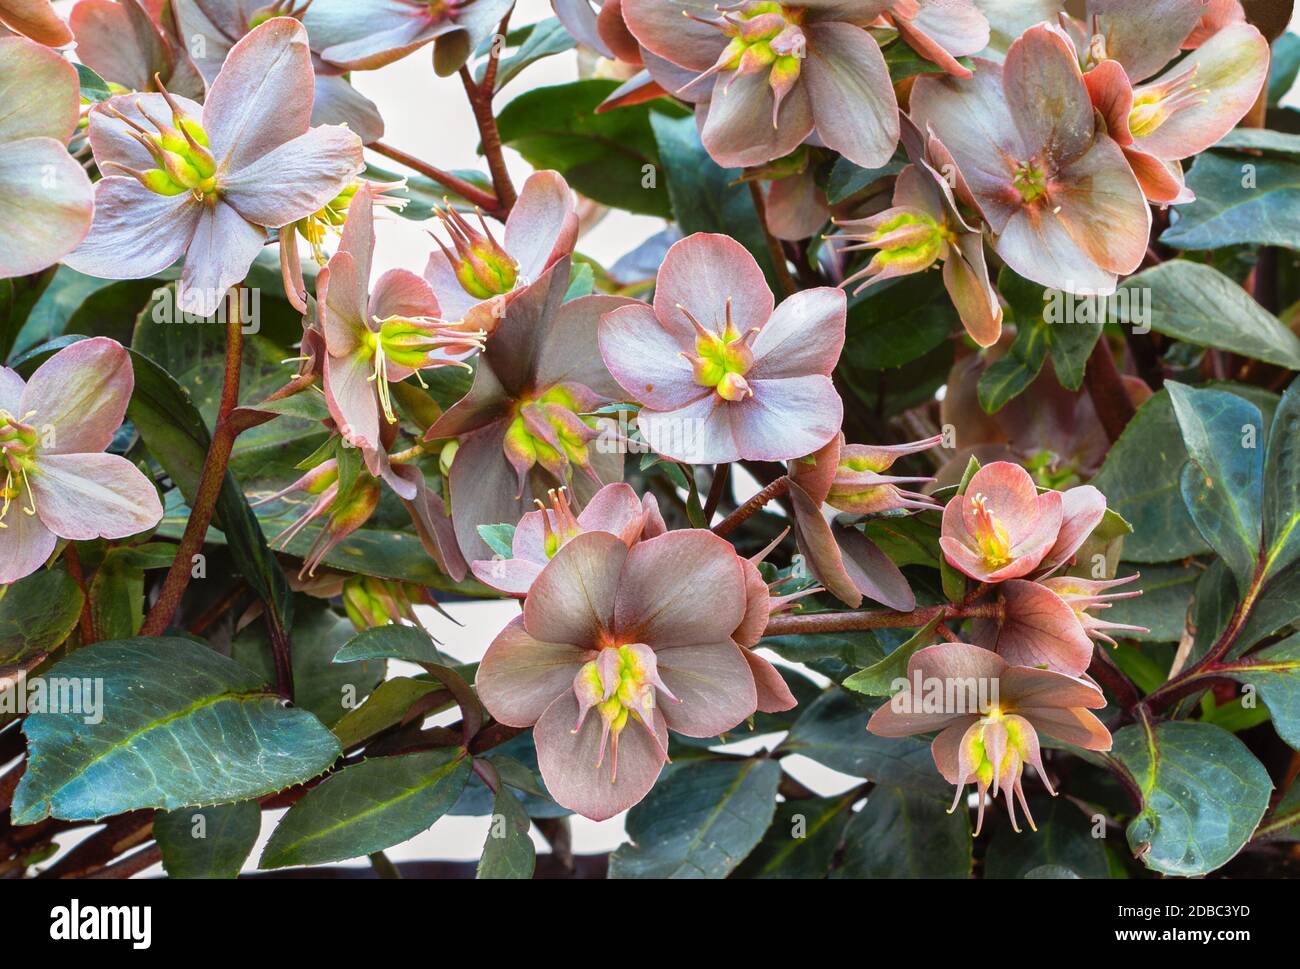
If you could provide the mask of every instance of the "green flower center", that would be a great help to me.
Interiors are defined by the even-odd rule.
[[[970,499],[976,520],[975,539],[986,566],[991,569],[1000,568],[1011,560],[1011,543],[1007,530],[995,515],[989,510],[986,497],[980,493]]]
[[[705,328],[686,308],[679,305],[677,309],[685,315],[696,331],[695,355],[683,351],[680,355],[691,363],[695,381],[700,386],[713,388],[724,400],[739,401],[754,394],[744,376],[753,364],[752,341],[758,332],[757,328],[741,335],[734,325],[731,314],[731,297],[726,300],[725,321],[721,333]]]
[[[469,330],[460,325],[429,317],[410,317],[396,315],[383,319],[375,318],[379,331],[367,330],[362,351],[372,358],[372,373],[368,380],[375,382],[382,410],[389,423],[397,422],[391,399],[389,364],[415,371],[416,378],[426,387],[418,371],[433,366],[453,365],[469,369],[469,365],[449,358],[446,354],[459,355],[482,349],[486,335],[483,331]]]
[[[583,418],[584,403],[578,396],[582,388],[555,385],[537,396],[518,400],[505,436],[504,449],[506,456],[518,474],[521,486],[532,468],[540,465],[562,484],[569,483],[573,466],[577,466],[591,473],[590,443],[597,435],[595,418]]]
[[[512,292],[519,281],[518,264],[494,238],[481,212],[478,213],[479,229],[472,226],[458,211],[448,206],[435,212],[452,241],[451,249],[434,236],[452,266],[455,276],[464,290],[478,300],[486,300]]]
[[[3,473],[3,483],[0,487],[0,528],[7,527],[5,521],[11,506],[21,495],[25,486],[29,497],[28,503],[22,510],[31,516],[36,511],[31,504],[28,477],[35,468],[39,436],[35,427],[27,423],[36,412],[30,412],[20,419],[6,411],[0,409],[0,469]]]
[[[765,0],[745,4],[737,9],[723,11],[719,20],[705,22],[717,27],[731,40],[710,72],[733,71],[743,75],[767,71],[769,84],[776,96],[772,119],[775,124],[783,98],[793,87],[799,78],[806,48],[806,37],[802,29],[803,10]]]
[[[1015,169],[1012,178],[1013,184],[1019,193],[1023,203],[1034,203],[1047,194],[1047,175],[1041,166],[1031,162],[1020,163]]]

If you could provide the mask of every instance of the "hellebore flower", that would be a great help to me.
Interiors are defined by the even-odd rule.
[[[1054,547],[1063,526],[1062,493],[1051,491],[1039,494],[1031,476],[1023,468],[1008,462],[996,462],[984,466],[973,475],[963,495],[954,496],[944,508],[940,544],[948,562],[967,576],[981,582],[997,582],[1022,577],[1036,570]]]
[[[56,13],[49,0],[0,0],[0,35],[6,27],[15,32],[24,35],[41,44],[50,47],[61,47],[72,42],[73,36],[68,26]]]
[[[133,463],[117,455],[105,453],[123,419],[135,382],[128,352],[113,340],[101,337],[77,342],[53,354],[26,382],[14,371],[0,366],[0,584],[9,584],[37,570],[48,560],[59,540],[121,539],[152,529],[162,519],[163,509],[154,485]]]
[[[140,0],[80,0],[72,9],[69,23],[77,42],[77,58],[101,76],[116,93],[168,90],[184,97],[202,99],[206,85],[179,34],[171,6],[164,5],[147,8]]]
[[[0,37],[0,88],[7,92],[5,113],[0,119],[0,222],[5,228],[5,243],[0,248],[0,279],[34,274],[54,264],[80,243],[91,227],[94,191],[84,170],[68,153],[66,146],[80,119],[79,81],[75,68],[55,52],[22,37]]]
[[[458,320],[491,333],[510,301],[560,259],[571,254],[577,237],[578,222],[574,197],[565,179],[555,171],[540,171],[528,176],[506,221],[502,242],[498,242],[479,213],[479,230],[450,206],[436,213],[450,239],[450,247],[434,234],[441,252],[432,253],[424,274],[449,319]]]
[[[309,127],[312,99],[310,54],[303,25],[289,18],[275,18],[261,25],[234,46],[202,107],[186,99],[164,94],[122,95],[96,106],[90,113],[90,139],[97,164],[106,175],[95,187],[95,219],[88,238],[64,261],[76,271],[103,278],[146,278],[186,257],[177,301],[186,312],[208,317],[217,310],[230,287],[242,281],[267,239],[267,229],[279,229],[318,210],[337,195],[363,167],[361,141],[343,127]]]
[[[839,431],[844,407],[829,377],[843,348],[846,302],[843,292],[826,286],[796,293],[774,310],[772,294],[754,258],[737,242],[727,236],[697,233],[671,246],[657,275],[653,307],[640,302],[614,311],[602,319],[599,332],[600,350],[615,379],[630,398],[643,404],[637,426],[652,448],[664,456],[691,464],[720,463],[742,460],[782,461],[806,455],[825,445]]]
[[[673,532],[628,546],[621,538],[602,532],[584,533],[563,546],[532,585],[521,618],[513,620],[491,644],[478,669],[475,688],[493,718],[512,727],[533,727],[542,777],[555,802],[594,820],[605,820],[639,802],[653,785],[667,759],[668,729],[690,737],[714,737],[736,727],[755,712],[758,693],[743,650],[730,638],[742,621],[747,594],[741,561],[730,544],[702,529]]]
[[[959,63],[957,58],[978,53],[988,47],[991,27],[982,10],[971,0],[894,0],[884,19],[897,28],[901,36],[918,54],[941,67],[946,73],[963,78],[972,77],[971,71]]]
[[[750,559],[740,559],[745,576],[746,602],[744,615],[740,624],[731,635],[732,640],[740,646],[754,678],[757,696],[757,711],[765,713],[778,713],[794,708],[798,703],[781,674],[773,664],[754,650],[763,637],[771,616],[786,609],[799,599],[823,591],[817,586],[786,596],[775,597],[756,565],[766,556],[766,551]],[[774,547],[782,540],[784,533],[769,548]]]
[[[945,643],[921,649],[910,658],[907,671],[908,687],[876,710],[868,724],[869,731],[883,737],[901,737],[940,731],[932,745],[933,760],[944,778],[958,787],[950,814],[961,803],[966,784],[975,782],[980,798],[975,834],[982,829],[986,794],[1004,792],[1013,829],[1019,831],[1013,800],[1018,800],[1032,829],[1037,830],[1023,792],[1022,777],[1025,764],[1033,765],[1050,793],[1055,795],[1041,761],[1039,733],[1088,750],[1107,751],[1111,746],[1111,735],[1091,711],[1106,706],[1102,692],[1092,682],[1048,670],[1010,666],[996,653],[965,643]],[[976,687],[988,693],[987,704],[972,703]],[[948,710],[947,695],[958,701]]]
[[[509,303],[500,322],[477,361],[471,391],[431,426],[425,440],[459,439],[449,477],[452,517],[460,549],[468,560],[487,559],[492,554],[477,532],[477,525],[518,521],[536,499],[559,487],[568,487],[579,504],[587,504],[603,484],[622,481],[623,449],[610,419],[589,416],[598,408],[616,401],[622,394],[600,357],[595,338],[600,315],[632,301],[604,295],[591,295],[564,303],[571,263],[564,258]]]
[[[286,488],[254,503],[254,507],[295,494],[305,495],[313,503],[295,521],[271,541],[271,547],[285,548],[309,525],[323,517],[324,523],[305,555],[299,579],[314,576],[317,568],[326,556],[344,540],[368,521],[378,505],[381,486],[376,478],[365,473],[358,474],[348,490],[341,494],[338,461],[330,459],[313,468]]]
[[[667,531],[654,496],[648,493],[639,501],[630,485],[618,482],[602,487],[591,499],[579,514],[575,516],[565,488],[551,490],[548,495],[550,508],[540,499],[536,500],[537,510],[523,516],[512,537],[512,558],[474,561],[471,567],[476,577],[486,585],[510,595],[523,597],[546,565],[568,541],[586,532],[599,531],[619,536],[629,546],[642,539],[654,537]]]
[[[1093,106],[1069,40],[1046,24],[1031,28],[1012,44],[1002,65],[978,59],[976,73],[970,80],[926,74],[915,81],[910,104],[913,118],[922,131],[932,131],[955,162],[965,186],[994,236],[994,248],[1017,273],[1044,286],[1072,291],[1112,292],[1118,275],[1135,271],[1147,249],[1151,214],[1138,182],[1117,143],[1096,125]]]
[[[1116,646],[1115,640],[1110,636],[1110,632],[1150,632],[1146,627],[1111,622],[1092,615],[1090,611],[1110,608],[1114,600],[1135,597],[1142,594],[1142,590],[1109,593],[1108,589],[1134,581],[1141,576],[1136,573],[1132,575],[1108,580],[1092,580],[1069,576],[1054,577],[1042,580],[1042,584],[1059,596],[1070,606],[1087,635],[1096,640]]]
[[[329,410],[346,442],[362,449],[372,475],[384,478],[404,500],[416,497],[412,482],[391,473],[381,437],[380,415],[390,424],[396,424],[389,386],[423,370],[447,366],[467,366],[462,359],[480,348],[483,334],[443,320],[433,291],[422,278],[404,269],[388,270],[370,287],[374,243],[373,186],[363,183],[350,204],[338,250],[317,278],[317,307],[326,350],[323,361],[323,385]]]
[[[413,583],[389,580],[367,575],[354,575],[343,581],[340,593],[346,613],[357,632],[402,621],[419,627],[420,622],[414,610],[416,602],[438,608],[438,604],[428,589]]]
[[[971,621],[971,642],[996,652],[1011,665],[1039,667],[1054,670],[1070,676],[1082,676],[1092,662],[1093,645],[1072,608],[1048,584],[1014,579],[999,584],[987,597],[976,602],[975,606],[992,605],[996,618],[976,618]]]
[[[701,0],[622,0],[622,13],[629,29],[644,48],[673,66],[664,72],[655,61],[646,61],[651,74],[663,87],[698,105],[702,141],[711,156],[723,167],[744,167],[762,164],[790,153],[815,131],[820,142],[864,168],[880,168],[890,159],[898,143],[897,103],[887,65],[875,40],[864,28],[890,7],[889,0],[861,0],[852,4],[834,0],[808,0],[789,6],[769,0],[746,0],[719,7]],[[682,69],[694,76],[683,85]]]
[[[183,37],[202,40],[202,55],[195,58],[198,69],[209,83],[214,80],[233,46],[250,31],[270,19],[281,16],[302,20],[311,5],[324,6],[324,0],[174,0]],[[311,121],[313,125],[345,124],[368,145],[384,136],[384,123],[376,106],[352,86],[344,76],[345,70],[324,62],[319,53],[321,47],[312,29],[312,63],[314,74],[314,97]]]
[[[432,42],[435,46],[433,61],[438,76],[453,75],[493,32],[513,4],[513,0],[344,0],[316,3],[306,10],[303,19],[319,46],[325,61],[345,70],[369,70],[381,67],[400,59]]]
[[[918,492],[905,490],[901,485],[927,484],[935,479],[927,477],[900,477],[885,474],[899,458],[925,451],[942,444],[942,435],[902,445],[846,445],[841,448],[835,474],[824,502],[839,510],[852,515],[880,514],[901,509],[912,510],[938,509],[942,506],[931,497]]]

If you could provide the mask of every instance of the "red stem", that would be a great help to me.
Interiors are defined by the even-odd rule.
[[[494,43],[481,85],[474,82],[467,67],[462,66],[459,72],[480,134],[482,150],[492,178],[500,215],[504,216],[512,209],[518,197],[505,164],[500,135],[492,106],[499,55],[498,45]],[[510,17],[509,11],[498,28],[498,34],[504,37],[507,31]]]
[[[1088,361],[1085,373],[1085,384],[1109,440],[1113,445],[1136,412],[1124,384],[1111,349],[1103,333],[1098,340]]]
[[[372,150],[444,186],[480,208],[487,214],[493,216],[500,214],[500,207],[496,197],[462,178],[442,170],[398,149],[381,142],[375,142],[368,145]]]
[[[716,535],[724,537],[730,533],[772,501],[787,494],[791,482],[788,476],[782,475],[743,504],[715,527],[713,531]]]

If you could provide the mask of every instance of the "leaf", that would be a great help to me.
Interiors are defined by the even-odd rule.
[[[1140,626],[1151,630],[1145,633],[1125,632],[1124,638],[1141,642],[1177,642],[1181,637],[1186,623],[1189,606],[1202,570],[1191,566],[1176,563],[1145,566],[1140,569],[1141,578],[1128,588],[1141,588],[1141,596],[1114,601],[1104,615],[1105,620],[1121,624]],[[1126,564],[1117,573],[1117,577],[1134,574],[1135,569]]]
[[[1300,559],[1300,383],[1292,382],[1273,417],[1264,465],[1263,489],[1264,577],[1279,574]]]
[[[99,638],[107,640],[125,639],[137,635],[143,622],[144,574],[147,569],[168,569],[176,555],[176,546],[166,543],[153,543],[143,546],[110,548],[95,572],[90,588],[94,626]]]
[[[945,292],[926,274],[918,274],[869,288],[862,296],[852,298],[848,310],[846,336],[843,358],[847,365],[865,370],[883,370],[903,366],[945,342],[959,325],[959,318]]]
[[[358,661],[380,659],[397,659],[419,664],[446,664],[446,659],[439,652],[432,637],[424,629],[406,625],[392,624],[368,629],[353,637],[339,649],[334,657],[334,663],[349,663]]]
[[[1190,459],[1181,474],[1181,491],[1187,511],[1204,539],[1224,560],[1237,579],[1239,593],[1244,596],[1254,580],[1261,542],[1261,508],[1264,453],[1259,445],[1263,437],[1263,419],[1258,407],[1232,394],[1216,390],[1196,390],[1168,380],[1167,387]]]
[[[984,860],[984,877],[992,879],[1015,879],[1033,877],[1032,872],[1051,865],[1072,872],[1068,877],[1099,878],[1109,877],[1104,841],[1093,836],[1091,821],[1072,800],[1064,797],[1051,798],[1036,796],[1030,799],[1030,806],[1037,825],[1036,832],[1016,834],[1009,825],[1000,824],[994,834]]]
[[[493,553],[505,559],[509,559],[513,557],[512,543],[516,525],[502,523],[493,525],[481,524],[477,526],[478,533]]]
[[[868,794],[866,804],[850,823],[846,832],[843,862],[831,875],[835,878],[924,878],[969,879],[973,862],[969,812],[964,810],[949,813],[946,799],[889,785],[879,785]]]
[[[1283,641],[1254,653],[1229,665],[1219,667],[1216,671],[1256,690],[1269,711],[1277,733],[1291,747],[1300,750],[1300,633]]]
[[[1170,227],[1161,234],[1160,241],[1166,245],[1182,250],[1204,250],[1248,243],[1300,248],[1300,166],[1288,159],[1267,157],[1245,158],[1207,151],[1198,156],[1187,175],[1187,185],[1197,196],[1194,202],[1173,208]]]
[[[495,795],[489,832],[477,869],[478,879],[530,879],[535,866],[535,847],[529,834],[531,822],[521,802],[506,789]]]
[[[92,683],[101,702],[102,719],[73,712],[30,714],[23,727],[29,742],[29,765],[16,792],[12,811],[14,824],[31,824],[50,816],[73,820],[91,820],[142,808],[167,809],[242,800],[282,790],[322,774],[341,751],[332,734],[309,712],[285,707],[281,698],[264,690],[259,676],[197,641],[177,638],[139,638],[85,647],[52,667],[47,679]]]
[[[176,879],[232,879],[237,877],[254,846],[261,831],[261,809],[256,801],[250,800],[204,808],[183,808],[159,814],[154,822],[153,833],[161,851],[163,865],[169,877]]]
[[[825,192],[829,205],[837,205],[883,179],[895,177],[905,166],[906,160],[897,156],[880,169],[865,169],[841,157],[837,157],[828,178]]]
[[[1300,622],[1300,570],[1293,569],[1264,586],[1235,642],[1231,655],[1239,655],[1268,636],[1281,632]]]
[[[108,100],[112,95],[112,91],[102,77],[92,69],[81,63],[74,64],[78,74],[80,85],[80,95],[83,100],[91,102],[100,102]]]
[[[573,49],[577,44],[557,18],[548,18],[534,25],[524,40],[513,53],[500,59],[497,70],[494,92],[498,92],[511,80],[532,64],[542,59]],[[476,80],[481,83],[483,76],[483,68],[476,72]]]
[[[1142,793],[1143,807],[1128,825],[1127,838],[1134,855],[1148,867],[1163,874],[1193,877],[1208,874],[1231,860],[1251,836],[1267,808],[1272,784],[1267,772],[1240,740],[1217,726],[1192,722],[1171,721],[1153,725],[1140,723],[1123,728],[1115,734],[1112,755],[1130,772]]]
[[[1210,266],[1179,259],[1162,263],[1127,280],[1121,288],[1130,291],[1126,310],[1120,305],[1120,315],[1131,324],[1143,323],[1149,306],[1149,324],[1153,331],[1199,346],[1216,348],[1292,369],[1300,369],[1300,339],[1257,303],[1234,281]],[[1226,245],[1228,240],[1218,239],[1214,245]]]
[[[856,790],[835,798],[821,798],[805,800],[786,800],[778,805],[775,818],[763,839],[731,876],[740,879],[781,878],[815,879],[827,877],[836,851],[842,840],[845,829],[853,815],[851,807],[858,796]]]
[[[765,758],[698,760],[681,763],[627,814],[626,830],[633,843],[621,846],[610,857],[609,878],[723,878],[736,868],[761,840],[773,818],[781,770],[777,761]]]
[[[368,759],[337,772],[313,789],[290,809],[273,832],[258,865],[265,869],[334,862],[366,855],[402,843],[432,826],[456,802],[469,777],[471,766],[465,751],[459,748]]]
[[[425,696],[442,688],[440,684],[433,680],[398,677],[380,683],[359,707],[348,711],[331,728],[344,750],[350,750],[390,727],[400,724],[413,705]],[[449,699],[446,706],[452,706]]]
[[[872,696],[890,696],[896,691],[896,680],[906,679],[908,663],[912,655],[920,649],[933,644],[937,627],[943,620],[943,615],[939,614],[906,642],[877,663],[856,673],[843,681],[842,685],[845,689]]]
[[[38,571],[7,586],[0,586],[0,666],[14,665],[27,657],[49,652],[64,642],[77,626],[84,602],[83,594],[75,581],[61,568]]]
[[[1286,841],[1291,842],[1300,841],[1300,783],[1293,782],[1286,792],[1276,805],[1261,822],[1254,835],[1253,841]]]

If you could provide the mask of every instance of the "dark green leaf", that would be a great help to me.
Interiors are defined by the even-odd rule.
[[[1293,748],[1300,749],[1300,635],[1295,635],[1279,643],[1256,652],[1221,669],[1222,673],[1243,684],[1254,688],[1267,707],[1278,735]]]
[[[1070,877],[1107,878],[1109,873],[1103,840],[1093,836],[1093,823],[1074,802],[1064,797],[1051,798],[1036,796],[1030,798],[1030,805],[1038,831],[1015,833],[1008,823],[999,825],[989,846],[984,863],[985,878],[1014,879],[1029,877],[1034,870],[1047,866],[1057,866],[1073,872]]]
[[[499,91],[511,80],[532,64],[540,60],[573,49],[577,43],[556,18],[547,18],[533,26],[524,40],[513,53],[499,60],[494,91]],[[481,84],[483,72],[481,68],[475,76]]]
[[[1191,250],[1213,249],[1244,243],[1268,244],[1300,249],[1300,166],[1288,159],[1267,157],[1246,158],[1214,152],[1204,152],[1196,158],[1187,177],[1187,185],[1197,196],[1195,202],[1172,209],[1171,225],[1160,237],[1160,242],[1178,249]]]
[[[14,665],[27,657],[49,652],[65,641],[76,627],[83,607],[84,598],[76,582],[61,568],[38,571],[7,586],[0,586],[0,666]]]
[[[447,661],[439,652],[432,637],[423,629],[406,625],[391,624],[366,630],[350,639],[335,655],[334,662],[343,663],[379,659],[395,659],[421,664],[443,664]]]
[[[941,613],[905,643],[876,664],[864,669],[844,680],[842,685],[845,689],[871,696],[890,696],[895,692],[897,679],[906,679],[908,663],[912,655],[920,649],[933,644],[936,637],[935,631],[944,618]]]
[[[530,879],[535,865],[535,848],[529,833],[531,822],[521,802],[506,789],[495,795],[489,833],[476,871],[479,879]]]
[[[927,274],[916,274],[891,283],[871,288],[851,301],[847,319],[846,341],[843,356],[846,365],[865,370],[882,370],[903,366],[947,341],[953,330],[960,327],[958,316],[945,292]]]
[[[733,874],[733,879],[778,878],[818,879],[827,877],[835,853],[842,840],[845,829],[853,815],[851,807],[857,795],[852,792],[836,798],[821,798],[809,800],[787,800],[778,805],[775,818],[763,839]]]
[[[1300,383],[1293,382],[1285,394],[1273,418],[1264,470],[1263,519],[1265,577],[1281,574],[1300,558]]]
[[[972,858],[969,812],[964,810],[949,813],[947,799],[888,785],[880,785],[871,791],[863,808],[851,821],[845,834],[844,859],[831,877],[840,878],[925,878],[962,879],[971,877]]]
[[[261,829],[261,809],[256,801],[243,801],[238,803],[202,808],[183,808],[159,814],[154,822],[153,834],[162,852],[163,866],[171,878],[188,879],[229,879],[237,877],[256,842]]]
[[[1204,570],[1180,564],[1158,564],[1140,568],[1141,578],[1127,588],[1141,589],[1142,595],[1113,602],[1111,608],[1103,614],[1106,621],[1149,628],[1149,633],[1124,633],[1126,639],[1150,642],[1176,642],[1181,638],[1186,623],[1189,606],[1199,578]],[[1125,564],[1118,572],[1118,576],[1132,575],[1136,570]]]

